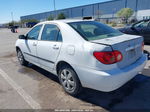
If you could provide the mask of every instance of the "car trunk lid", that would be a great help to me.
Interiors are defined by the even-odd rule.
[[[120,36],[104,39],[91,41],[94,43],[107,45],[111,47],[113,51],[114,50],[117,50],[121,52],[123,56],[123,60],[117,63],[117,64],[119,68],[123,68],[133,63],[141,57],[142,53],[142,48],[141,50],[142,46],[143,38],[138,36],[129,35],[125,35],[125,34]]]

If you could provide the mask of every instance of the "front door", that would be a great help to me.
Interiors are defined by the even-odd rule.
[[[61,33],[59,29],[56,25],[50,24],[46,24],[44,27],[41,37],[41,40],[38,41],[37,52],[37,56],[39,57],[39,61],[42,68],[43,67],[49,70],[52,70],[54,66],[55,62],[56,61],[60,51],[62,43],[62,38]]]
[[[40,25],[35,27],[28,33],[26,34],[27,38],[24,42],[24,48],[23,46],[24,50],[23,49],[24,53],[23,51],[25,58],[26,59],[30,62],[34,64],[38,64],[37,51],[37,44],[40,31],[42,27],[42,25]]]

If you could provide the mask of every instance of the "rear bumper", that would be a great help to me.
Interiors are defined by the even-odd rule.
[[[143,56],[137,61],[133,64],[129,66],[122,69],[117,68],[112,70],[106,71],[99,71],[87,68],[79,67],[75,67],[75,69],[77,73],[83,87],[91,88],[97,90],[107,92],[112,91],[117,89],[123,85],[134,77],[140,72],[141,72],[146,64],[147,58],[147,57],[144,53]]]

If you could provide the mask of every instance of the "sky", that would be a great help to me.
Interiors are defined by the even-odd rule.
[[[22,16],[38,13],[50,11],[54,10],[54,2],[53,2],[54,0],[0,0],[0,24],[5,23],[12,21],[12,14],[13,16],[13,20],[18,21],[20,20],[20,16]],[[78,6],[90,4],[102,2],[109,1],[111,0],[55,0],[56,3],[56,9],[61,9],[73,7]]]

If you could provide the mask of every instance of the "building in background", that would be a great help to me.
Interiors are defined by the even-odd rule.
[[[53,16],[53,17],[61,13],[65,14],[66,18],[81,18],[85,17],[90,16],[96,19],[97,18],[99,18],[107,21],[109,19],[113,19],[117,18],[116,13],[123,8],[130,8],[134,10],[134,13],[132,18],[139,20],[145,19],[149,19],[150,17],[150,0],[113,0],[111,1],[110,1],[98,3],[87,5],[75,7],[69,8],[53,11],[46,12],[42,13],[35,14],[24,16],[21,17],[21,20],[34,19],[41,21],[46,21],[49,16]]]

